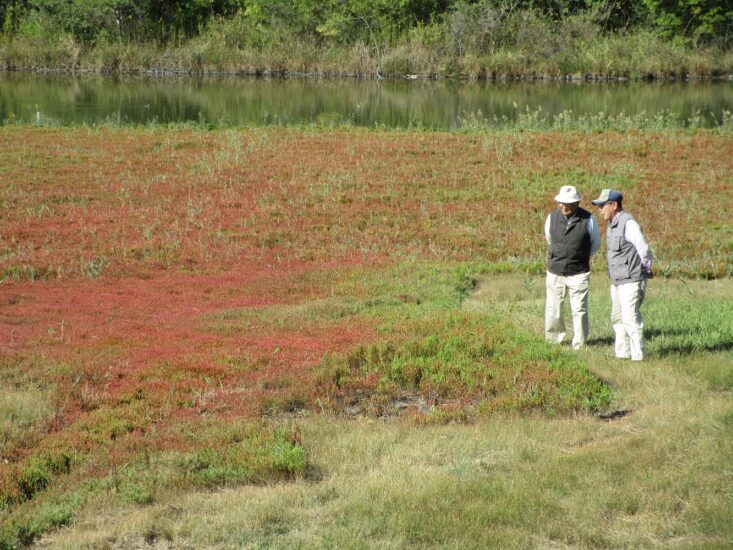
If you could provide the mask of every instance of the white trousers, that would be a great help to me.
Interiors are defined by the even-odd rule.
[[[561,343],[566,335],[563,311],[563,307],[566,297],[569,297],[570,306],[573,322],[573,334],[572,345],[574,349],[581,349],[586,343],[589,331],[588,310],[588,300],[590,272],[571,276],[559,276],[548,272],[546,278],[545,338],[548,342]]]
[[[610,286],[612,307],[611,320],[615,333],[615,354],[617,358],[628,358],[639,361],[644,359],[643,342],[643,321],[640,309],[646,294],[647,282],[645,278],[641,281]]]

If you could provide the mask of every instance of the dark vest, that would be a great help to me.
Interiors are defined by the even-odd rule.
[[[609,225],[607,232],[607,257],[609,274],[612,284],[616,285],[643,280],[646,276],[643,269],[641,260],[633,244],[626,240],[624,236],[626,223],[634,217],[622,210]]]
[[[582,208],[578,208],[574,216],[568,221],[560,211],[556,210],[550,214],[550,244],[548,252],[547,270],[554,275],[569,276],[590,272],[590,261],[591,239],[588,229],[588,225],[591,214]]]

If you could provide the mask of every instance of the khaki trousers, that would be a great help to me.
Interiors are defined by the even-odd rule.
[[[545,337],[548,342],[561,343],[566,335],[563,313],[563,304],[568,296],[573,322],[573,334],[572,345],[574,349],[579,349],[585,346],[589,332],[588,309],[588,300],[590,272],[571,276],[559,276],[548,272],[546,276],[546,300],[545,323]]]
[[[643,340],[643,321],[640,309],[645,296],[647,285],[647,279],[641,281],[616,285],[612,284],[610,289],[612,306],[611,319],[616,336],[615,341],[615,354],[617,358],[628,358],[639,361],[644,359]]]

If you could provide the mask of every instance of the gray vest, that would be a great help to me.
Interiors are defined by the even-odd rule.
[[[621,211],[613,222],[609,224],[607,232],[607,258],[609,274],[612,284],[616,285],[640,281],[646,278],[642,265],[641,259],[632,243],[626,240],[624,236],[625,226],[629,220],[633,220],[632,216],[624,211]]]

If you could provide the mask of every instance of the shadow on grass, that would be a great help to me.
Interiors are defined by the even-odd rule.
[[[708,345],[701,346],[693,344],[677,344],[663,345],[654,351],[656,355],[663,357],[671,355],[689,355],[702,352],[724,352],[733,350],[733,341],[726,341]]]
[[[648,346],[655,355],[662,357],[673,355],[689,355],[704,352],[725,352],[733,350],[733,339],[722,339],[718,341],[710,342],[702,344],[689,341],[694,338],[695,333],[682,330],[666,330],[652,329],[650,330],[645,330],[645,338]],[[614,346],[614,337],[610,336],[591,338],[586,342],[588,346]],[[675,337],[672,342],[658,342],[660,338],[667,339],[665,338]]]
[[[586,342],[588,346],[602,346],[613,345],[614,341],[614,338],[610,336],[606,337],[589,338]]]
[[[608,422],[622,418],[632,413],[632,410],[628,409],[621,409],[617,410],[614,410],[607,413],[601,414],[598,415],[598,418],[603,421]]]
[[[711,337],[708,341],[700,342],[699,336],[696,332],[682,329],[652,329],[645,330],[645,337],[654,349],[655,354],[662,357],[672,355],[688,355],[703,352],[724,352],[733,350],[733,339],[728,335],[715,339]],[[654,342],[661,339],[661,342]],[[663,341],[669,339],[672,341]]]
[[[303,473],[303,477],[306,481],[315,482],[320,482],[324,480],[326,476],[326,472],[324,470],[320,465],[310,464],[306,464],[305,469]]]

